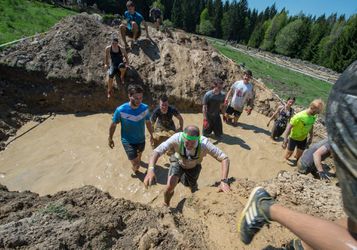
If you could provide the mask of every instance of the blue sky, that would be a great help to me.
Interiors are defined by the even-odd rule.
[[[347,18],[352,15],[357,13],[357,0],[248,0],[248,5],[250,9],[256,8],[259,11],[263,10],[267,7],[272,5],[275,1],[278,11],[285,7],[285,9],[289,11],[289,15],[299,14],[301,10],[305,15],[314,15],[319,16],[323,14],[329,15],[332,13],[336,13],[339,15],[345,14]]]

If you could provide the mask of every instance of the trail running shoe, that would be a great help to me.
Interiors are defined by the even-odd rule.
[[[264,188],[260,187],[256,187],[251,193],[248,201],[245,207],[240,216],[238,226],[238,230],[240,234],[241,241],[246,244],[250,244],[250,243],[254,237],[265,224],[269,224],[270,222],[269,208],[274,202],[273,198],[269,194]]]
[[[295,240],[291,240],[286,247],[285,250],[304,250],[304,248],[300,239],[293,239]]]

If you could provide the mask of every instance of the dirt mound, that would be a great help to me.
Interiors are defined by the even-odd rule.
[[[250,246],[245,246],[240,242],[236,226],[236,218],[242,210],[251,190],[258,185],[266,187],[279,203],[298,211],[330,220],[335,220],[344,216],[339,188],[332,184],[326,184],[309,176],[305,176],[294,173],[282,172],[274,179],[262,182],[255,182],[244,179],[233,180],[232,192],[226,195],[217,193],[215,185],[211,187],[204,187],[189,197],[182,199],[175,209],[156,208],[122,199],[114,199],[110,195],[90,186],[85,186],[81,188],[42,197],[32,192],[9,192],[4,186],[0,186],[0,232],[2,236],[0,240],[0,248],[83,248],[105,248],[126,249],[130,248],[149,249],[197,249],[279,249],[294,237],[287,229],[274,222],[269,229],[265,228],[257,236]]]
[[[207,248],[208,241],[205,237],[204,226],[197,221],[184,219],[182,215],[172,213],[164,209],[155,209],[148,206],[122,199],[114,199],[110,195],[90,186],[58,193],[53,196],[39,197],[36,193],[26,192],[9,192],[4,186],[0,186],[0,235],[0,248],[29,248],[52,249],[106,249],[110,248],[119,249],[188,249]]]
[[[96,17],[88,14],[81,14],[65,18],[44,35],[40,36],[34,41],[25,41],[1,52],[0,57],[1,117],[0,115],[1,128],[0,141],[6,140],[23,123],[22,115],[52,112],[98,112],[107,111],[112,112],[117,105],[127,98],[124,86],[120,85],[115,92],[115,99],[107,102],[105,92],[104,49],[110,42],[112,36],[119,36],[118,31],[97,21]],[[130,67],[126,76],[126,85],[130,83],[138,83],[143,85],[146,91],[145,102],[154,106],[159,95],[166,93],[174,105],[182,111],[196,112],[201,110],[201,102],[203,94],[210,89],[213,78],[218,76],[222,78],[228,87],[233,82],[241,78],[241,70],[237,65],[218,54],[208,43],[205,39],[179,31],[157,32],[150,27],[151,41],[143,37],[137,46],[129,53]],[[266,115],[271,113],[275,109],[279,102],[278,98],[262,84],[255,82],[257,95],[256,106],[258,111]],[[23,110],[18,109],[23,106]]]
[[[245,179],[235,179],[232,185],[232,192],[227,195],[218,194],[215,188],[205,188],[196,193],[184,202],[183,212],[184,216],[195,219],[199,219],[207,228],[207,232],[210,239],[216,244],[218,249],[280,249],[292,239],[297,238],[289,230],[276,223],[272,223],[269,229],[266,227],[256,236],[254,241],[248,246],[243,245],[239,240],[239,236],[237,230],[237,218],[242,211],[252,189],[257,186],[264,186],[276,200],[280,204],[297,211],[333,221],[346,216],[343,211],[340,189],[334,184],[322,182],[309,176],[301,175],[297,173],[282,172],[276,178],[261,182],[256,182]]]

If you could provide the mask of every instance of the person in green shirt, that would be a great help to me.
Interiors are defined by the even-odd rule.
[[[295,149],[297,148],[295,156],[297,162],[301,156],[307,145],[311,144],[313,136],[313,126],[317,118],[317,115],[322,112],[324,104],[321,99],[316,99],[310,103],[309,108],[298,113],[292,117],[286,129],[285,134],[284,141],[282,147],[287,150],[285,155],[285,159],[289,160]],[[309,140],[307,138],[309,134]]]

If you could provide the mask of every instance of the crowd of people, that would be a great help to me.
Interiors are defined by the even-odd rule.
[[[268,121],[267,126],[274,121],[271,133],[271,139],[277,141],[283,136],[282,148],[286,150],[285,159],[295,165],[301,174],[312,174],[321,180],[328,181],[331,177],[321,162],[333,154],[337,167],[337,172],[342,190],[345,209],[349,217],[339,225],[290,210],[277,204],[264,188],[258,187],[253,190],[241,215],[238,227],[242,241],[246,244],[250,243],[255,235],[265,224],[275,221],[287,227],[302,239],[292,242],[292,249],[357,249],[356,235],[357,229],[357,184],[356,180],[357,172],[357,124],[357,61],[344,73],[334,87],[329,101],[327,123],[329,137],[312,145],[314,126],[317,118],[324,110],[324,102],[319,99],[313,100],[307,109],[295,114],[294,109],[295,97],[288,97],[286,102],[279,106]],[[141,166],[141,155],[145,148],[145,125],[150,135],[150,143],[152,144],[157,131],[167,131],[172,134],[169,138],[153,149],[143,183],[147,188],[155,182],[156,163],[162,155],[171,150],[170,163],[167,182],[164,193],[164,205],[169,206],[176,186],[180,182],[194,193],[198,190],[197,181],[201,171],[203,158],[208,154],[221,163],[219,191],[230,192],[229,173],[230,157],[212,143],[209,138],[213,132],[215,138],[224,142],[222,120],[235,127],[244,110],[250,115],[254,107],[254,89],[251,81],[253,74],[249,69],[243,72],[243,79],[233,83],[226,94],[223,92],[224,82],[218,78],[212,80],[213,88],[203,95],[202,101],[203,125],[201,136],[200,128],[195,125],[184,125],[184,119],[178,110],[170,104],[167,95],[160,96],[159,104],[150,117],[149,106],[142,103],[144,91],[140,85],[129,85],[127,92],[129,100],[115,110],[109,132],[108,144],[112,149],[115,145],[113,138],[117,125],[121,123],[121,140],[123,147],[132,166],[133,173],[137,174]],[[129,47],[125,36],[132,36],[134,47],[141,34],[141,23],[145,28],[147,37],[149,38],[148,28],[141,14],[136,11],[133,1],[127,1],[127,10],[124,15],[128,24],[120,24],[120,31],[125,48],[119,47],[116,37],[105,51],[105,67],[109,69],[108,98],[112,97],[113,76],[118,73],[124,82],[125,69],[129,63],[126,51]],[[150,14],[158,28],[161,22],[161,13],[153,8]],[[176,127],[173,117],[178,120],[180,126]],[[289,160],[295,151],[295,160]],[[109,67],[109,56],[112,62]]]

